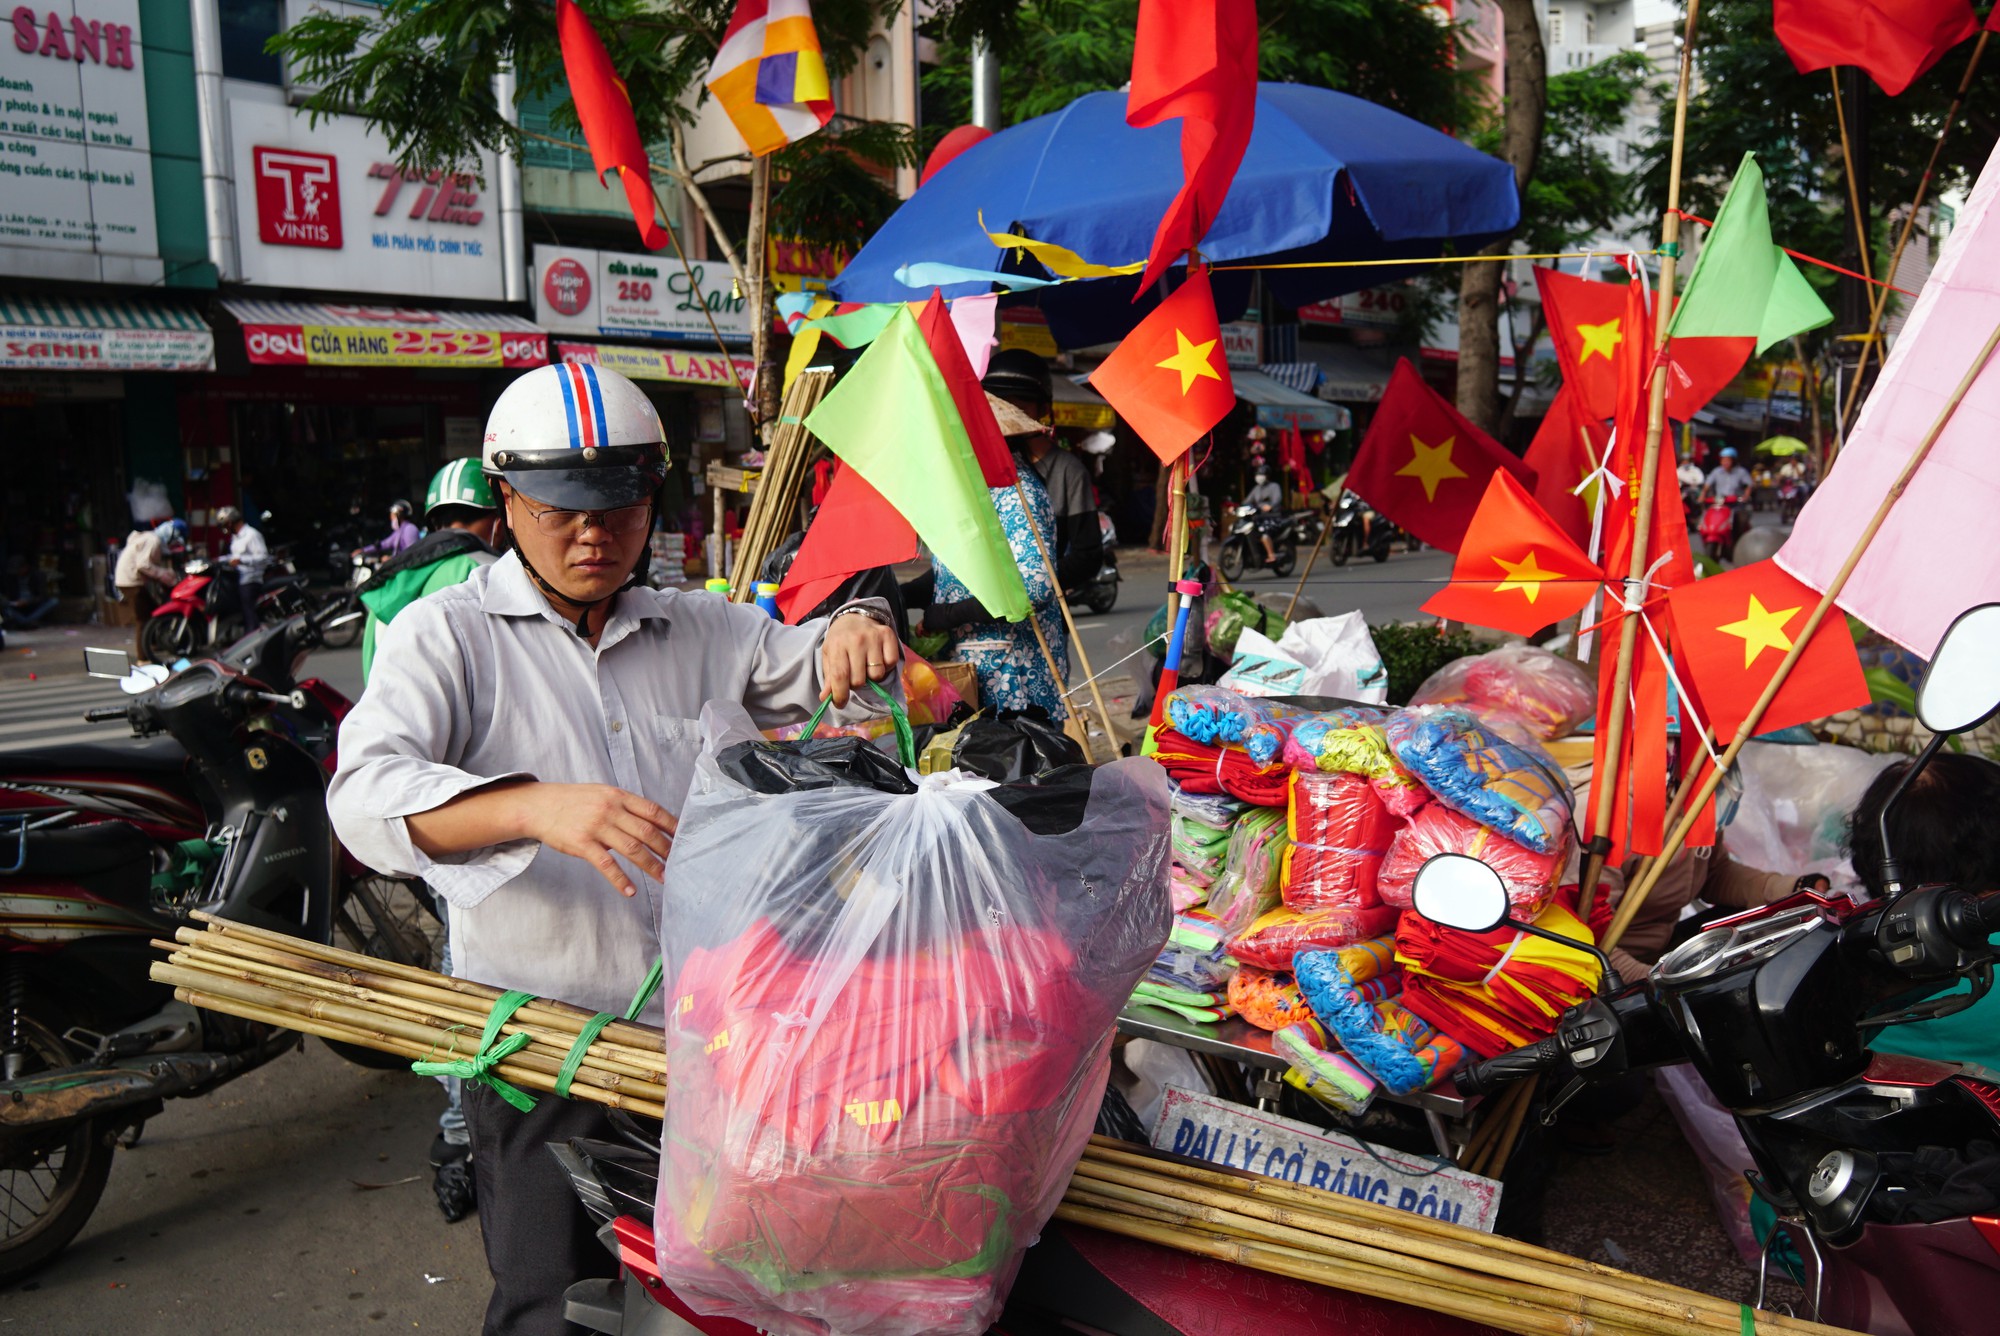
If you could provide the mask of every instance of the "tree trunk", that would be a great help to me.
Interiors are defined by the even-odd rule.
[[[1545,313],[1542,307],[1537,303],[1526,343],[1517,343],[1513,349],[1515,363],[1512,389],[1501,411],[1494,435],[1504,441],[1512,432],[1520,403],[1532,375],[1532,353],[1547,329]]]
[[[752,321],[752,356],[756,364],[754,402],[747,405],[756,424],[761,448],[767,444],[778,413],[781,391],[782,369],[777,362],[772,336],[773,298],[767,263],[769,249],[767,240],[769,203],[772,187],[770,157],[759,157],[753,161],[751,206],[746,251],[750,281],[748,295]]]
[[[1517,186],[1524,195],[1534,173],[1542,139],[1547,99],[1547,69],[1536,0],[1496,0],[1503,16],[1506,85],[1501,155],[1515,170]],[[1504,262],[1480,262],[1463,266],[1459,306],[1458,408],[1469,420],[1491,433],[1500,426],[1498,301],[1505,272]],[[1510,244],[1503,240],[1488,247],[1481,254],[1504,255]]]

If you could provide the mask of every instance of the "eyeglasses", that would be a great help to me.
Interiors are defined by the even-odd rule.
[[[554,536],[600,526],[613,535],[626,535],[643,529],[650,520],[651,504],[644,503],[603,511],[552,509],[536,510],[523,499],[523,505],[534,518],[541,532]]]

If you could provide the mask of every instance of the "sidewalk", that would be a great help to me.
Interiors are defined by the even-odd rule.
[[[87,625],[51,625],[32,630],[5,630],[5,648],[0,650],[0,681],[21,681],[80,675],[84,672],[83,651],[86,647],[107,647],[131,650],[133,635],[131,628]]]

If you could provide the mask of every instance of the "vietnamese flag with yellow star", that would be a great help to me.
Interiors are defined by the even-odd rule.
[[[1182,285],[1145,318],[1090,377],[1090,387],[1103,396],[1166,465],[1174,462],[1231,411],[1237,401],[1222,348],[1219,323],[1206,270],[1191,269]]]
[[[1584,416],[1598,421],[1612,416],[1616,409],[1619,363],[1627,351],[1646,347],[1646,333],[1627,329],[1625,286],[1563,274],[1552,268],[1537,268],[1534,272],[1546,322],[1556,350],[1564,384],[1575,397],[1577,407]]]
[[[1493,475],[1504,470],[1531,488],[1536,480],[1533,470],[1473,424],[1425,382],[1407,359],[1398,363],[1352,464],[1345,487],[1421,541],[1444,550],[1457,551]]]
[[[1689,690],[1709,713],[1705,720],[1718,739],[1727,741],[1747,716],[1801,633],[1821,595],[1766,559],[1672,590],[1669,595],[1677,657]],[[1774,731],[1868,704],[1871,697],[1844,617],[1834,610],[1823,622],[1757,726],[1759,732]]]
[[[1458,550],[1449,583],[1422,606],[1424,613],[1528,636],[1582,610],[1602,583],[1602,572],[1513,476],[1504,470],[1494,473]]]
[[[1604,426],[1583,416],[1574,386],[1566,381],[1558,390],[1523,459],[1536,475],[1533,498],[1563,530],[1580,545],[1588,545],[1601,481],[1586,486],[1605,460],[1610,442]]]

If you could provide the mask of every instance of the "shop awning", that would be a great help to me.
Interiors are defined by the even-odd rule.
[[[1315,392],[1323,375],[1317,364],[1309,362],[1287,362],[1283,363],[1264,363],[1260,367],[1261,372],[1294,392],[1311,395]]]
[[[496,312],[430,310],[381,306],[227,299],[223,307],[242,324],[248,360],[261,365],[417,367],[535,367],[549,362],[547,333],[522,317]]]
[[[1299,350],[1301,356],[1308,358],[1321,369],[1322,379],[1316,391],[1320,398],[1343,402],[1373,403],[1379,401],[1386,390],[1395,358],[1348,345],[1302,341]]]
[[[558,342],[555,347],[557,361],[587,363],[617,371],[635,380],[652,380],[719,387],[735,392],[740,384],[747,385],[755,373],[755,361],[748,356],[733,355],[726,361],[719,352],[706,352],[679,347]]]
[[[1052,413],[1054,425],[1058,427],[1071,427],[1095,430],[1111,430],[1115,424],[1115,411],[1097,392],[1075,382],[1065,375],[1059,374],[1052,377]]]
[[[110,300],[70,300],[21,295],[0,295],[0,368],[30,370],[143,371],[205,371],[214,369],[214,338],[211,329],[192,308],[172,304]]]
[[[1237,397],[1255,407],[1257,423],[1268,428],[1298,427],[1302,430],[1344,430],[1352,426],[1351,414],[1345,408],[1290,389],[1260,371],[1231,369],[1231,376]]]

